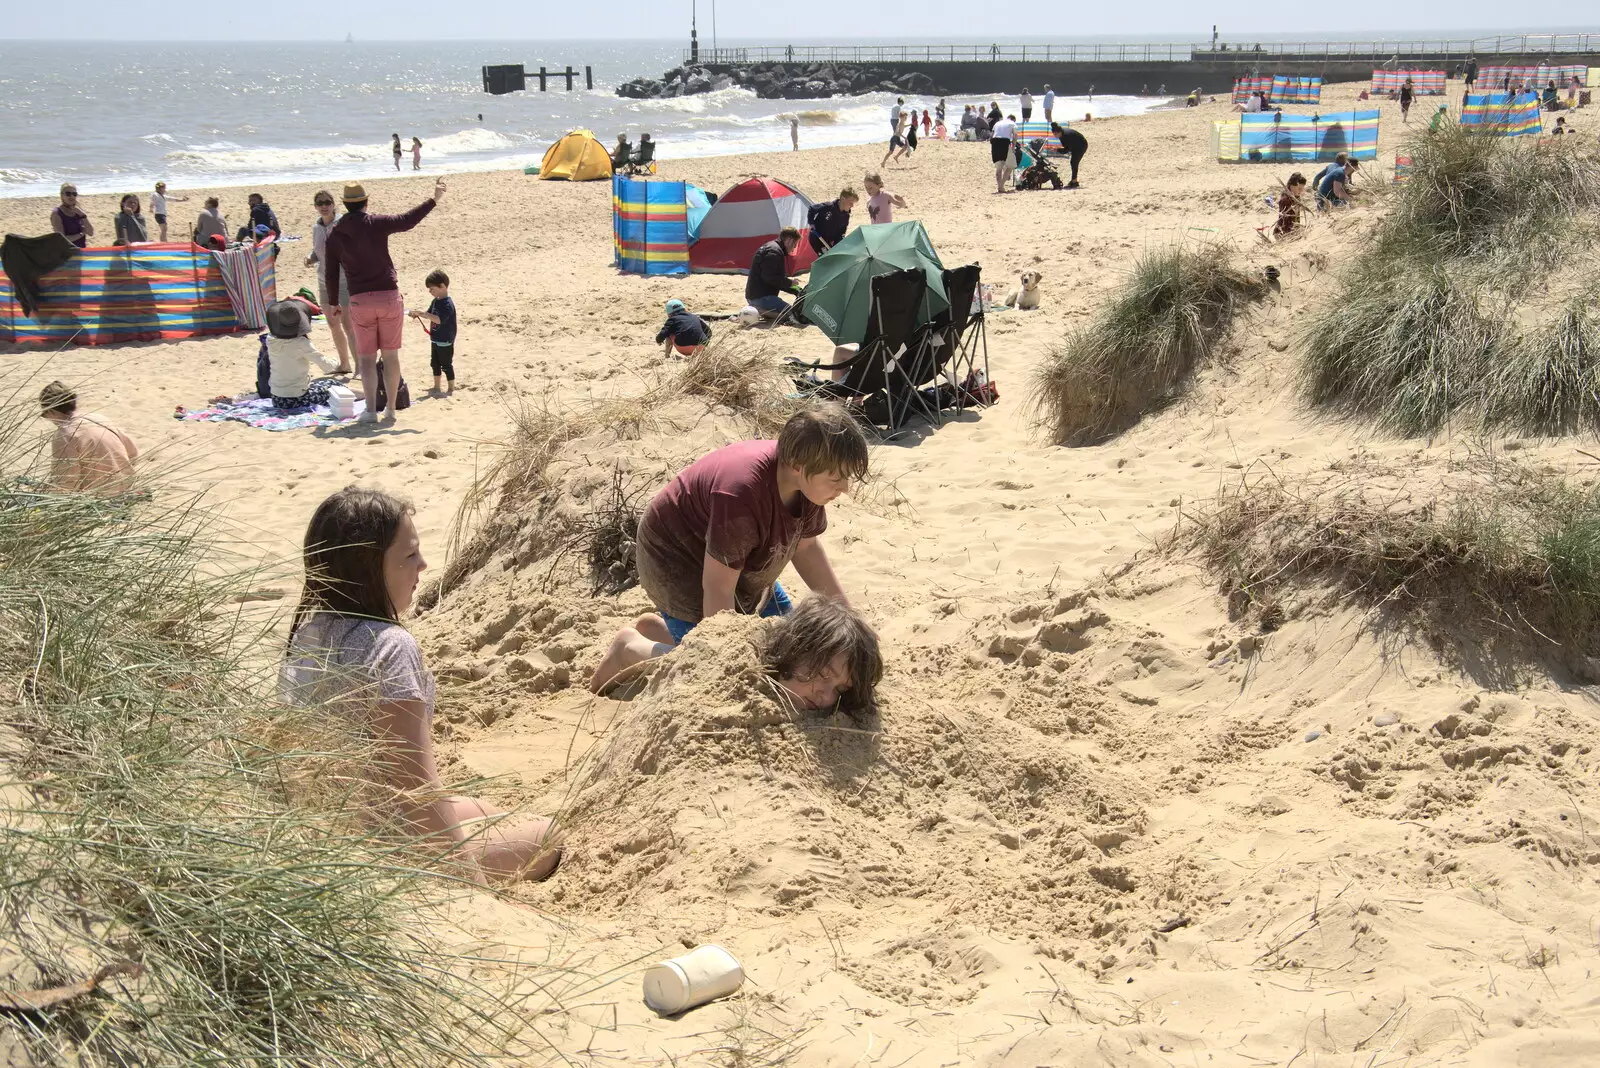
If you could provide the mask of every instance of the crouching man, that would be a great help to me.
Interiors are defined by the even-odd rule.
[[[619,632],[595,671],[590,688],[601,693],[622,671],[669,651],[701,620],[723,610],[763,616],[787,616],[793,605],[777,578],[790,563],[813,592],[847,603],[820,539],[827,526],[825,507],[865,476],[868,465],[867,443],[859,427],[842,408],[830,405],[797,413],[783,427],[778,439],[741,442],[720,448],[690,465],[652,499],[641,518],[635,545],[640,582],[658,609]]]

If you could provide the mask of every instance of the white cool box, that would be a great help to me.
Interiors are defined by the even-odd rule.
[[[348,387],[341,385],[329,386],[328,393],[328,404],[334,417],[340,419],[354,418],[355,394]]]
[[[742,984],[744,977],[741,965],[731,953],[717,945],[705,944],[685,955],[656,964],[647,970],[643,979],[644,999],[650,1008],[663,1015],[672,1015],[735,992]]]

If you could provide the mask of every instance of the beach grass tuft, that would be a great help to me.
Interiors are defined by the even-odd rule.
[[[1572,267],[1592,250],[1600,221],[1600,153],[1575,143],[1527,144],[1451,126],[1419,135],[1408,147],[1413,163],[1410,179],[1387,195],[1390,211],[1336,279],[1327,300],[1303,320],[1301,378],[1310,401],[1338,412],[1370,420],[1385,431],[1407,436],[1437,433],[1456,422],[1479,431],[1540,434],[1600,433],[1600,391],[1597,387],[1600,324],[1590,310],[1593,283]]]
[[[1338,588],[1347,598],[1381,610],[1392,624],[1424,624],[1433,635],[1451,635],[1462,648],[1489,649],[1511,640],[1522,644],[1514,659],[1525,659],[1528,649],[1561,658],[1600,655],[1600,487],[1579,487],[1545,472],[1505,467],[1434,495],[1409,489],[1374,489],[1374,472],[1360,471],[1316,485],[1291,487],[1272,477],[1243,479],[1208,504],[1187,512],[1167,542],[1168,549],[1195,554],[1219,579],[1232,600],[1248,605],[1279,605],[1296,590],[1320,585]]]
[[[1035,373],[1028,404],[1034,422],[1053,444],[1090,446],[1130,428],[1144,413],[1179,391],[1198,364],[1210,358],[1241,310],[1267,292],[1266,282],[1236,266],[1233,253],[1222,244],[1206,243],[1195,246],[1173,246],[1150,251],[1140,258],[1109,304],[1100,309],[1090,323],[1070,334]]]
[[[9,989],[40,989],[74,983],[111,966],[136,965],[85,995],[39,1011],[8,1014],[8,1024],[34,1064],[439,1065],[486,1064],[523,1045],[527,1007],[488,977],[492,962],[458,956],[429,929],[463,884],[403,838],[385,834],[358,805],[360,738],[326,724],[327,715],[282,708],[271,698],[270,677],[282,640],[246,621],[238,594],[253,587],[249,575],[227,568],[206,513],[193,502],[116,500],[44,492],[29,478],[32,411],[0,409],[0,541],[0,683],[10,707],[0,735],[0,927]]]

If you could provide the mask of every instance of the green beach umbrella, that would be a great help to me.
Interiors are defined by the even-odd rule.
[[[804,315],[838,345],[863,342],[869,317],[871,295],[870,282],[877,275],[913,268],[924,270],[928,286],[917,322],[920,326],[948,309],[942,264],[921,223],[913,220],[892,223],[860,226],[812,263],[804,303]]]

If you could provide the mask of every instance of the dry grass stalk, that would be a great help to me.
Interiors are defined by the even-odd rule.
[[[803,406],[804,402],[792,396],[792,389],[766,346],[744,349],[726,337],[716,337],[699,352],[685,359],[677,379],[677,386],[684,394],[703,398],[712,404],[723,407],[747,421],[757,437],[774,437],[787,419]]]

